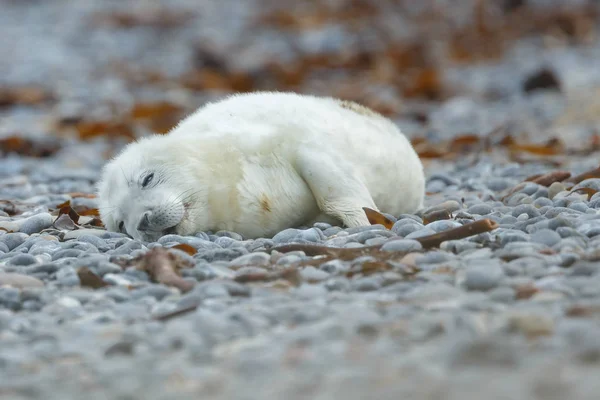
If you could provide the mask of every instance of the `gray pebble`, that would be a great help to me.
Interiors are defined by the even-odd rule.
[[[482,215],[486,215],[490,214],[493,210],[493,209],[490,205],[483,203],[479,204],[477,204],[472,206],[468,208],[467,212],[471,214]]]
[[[336,274],[340,273],[347,272],[350,268],[348,263],[338,259],[335,259],[324,263],[319,266],[319,268],[331,274]]]
[[[84,251],[76,249],[63,249],[65,250],[60,250],[56,252],[52,255],[52,259],[53,261],[66,258],[69,257],[78,257],[86,254]]]
[[[253,266],[262,267],[268,267],[271,263],[271,255],[263,252],[255,252],[253,253],[246,254],[236,258],[229,263],[231,267]]]
[[[231,261],[245,254],[250,253],[243,247],[234,247],[236,248],[222,249],[216,249],[199,252],[195,255],[194,254],[194,259],[198,260],[202,259],[208,262],[219,261]]]
[[[128,255],[134,251],[135,250],[142,249],[143,246],[142,243],[136,240],[127,240],[127,241],[110,252],[113,255]]]
[[[528,234],[518,230],[506,230],[501,232],[497,232],[497,236],[499,237],[502,245],[506,245],[507,243],[518,242],[526,242],[530,240],[530,236]]]
[[[392,228],[392,232],[393,232],[399,236],[404,237],[418,230],[423,228],[424,226],[412,220],[408,220],[410,222],[401,222],[406,220],[399,220],[394,224]]]
[[[485,291],[495,288],[500,282],[504,275],[502,268],[493,262],[487,265],[485,264],[469,268],[466,272],[464,285],[468,290]]]
[[[425,227],[425,228],[420,229],[409,234],[405,236],[405,239],[414,239],[423,237],[435,234],[436,232],[433,230],[429,228]]]
[[[15,273],[10,273],[0,272],[0,286],[6,285],[18,288],[43,287],[44,283],[40,280],[31,276]]]
[[[517,295],[516,290],[510,287],[506,286],[501,286],[490,290],[487,295],[494,301],[504,303],[510,303],[515,301]]]
[[[364,292],[367,291],[373,291],[377,290],[381,287],[382,279],[376,276],[370,276],[368,277],[363,277],[356,279],[351,282],[351,286],[352,290]]]
[[[319,282],[329,278],[331,274],[321,269],[317,269],[311,266],[300,269],[300,275],[304,281],[311,282]]]
[[[531,241],[538,243],[544,244],[550,247],[554,246],[557,243],[561,240],[561,235],[555,231],[548,229],[541,229],[531,234]]]
[[[417,251],[422,249],[421,243],[415,240],[405,239],[399,239],[395,240],[391,240],[385,243],[381,248],[382,251],[400,252],[404,252]]]
[[[20,223],[19,231],[23,233],[30,234],[41,232],[43,230],[50,227],[54,221],[54,217],[47,213],[42,213],[31,216]]]
[[[169,295],[173,294],[174,290],[164,285],[156,284],[150,284],[150,285],[131,291],[131,298],[138,299],[147,296],[153,297],[157,300],[161,300]]]
[[[582,181],[573,187],[573,190],[581,188],[589,188],[593,189],[598,192],[600,192],[600,179],[598,178],[590,178]]]
[[[56,273],[56,278],[59,283],[64,286],[76,286],[80,285],[80,280],[75,269],[70,266],[64,266],[59,269]]]
[[[0,287],[0,306],[13,310],[19,310],[21,307],[21,297],[19,288],[9,287]]]
[[[540,213],[533,205],[529,204],[523,204],[516,206],[512,212],[513,217],[517,217],[523,214],[527,214],[529,218],[533,218],[541,216],[540,215]]]
[[[15,266],[28,266],[36,263],[38,261],[32,255],[28,254],[18,254],[16,255],[10,259],[9,264]]]
[[[97,249],[102,252],[107,252],[110,248],[106,243],[105,241],[101,239],[97,236],[86,234],[84,235],[80,235],[77,239],[78,241],[88,243],[92,245]]]
[[[7,246],[9,251],[14,249],[23,244],[28,237],[28,234],[15,232],[13,233],[7,233],[0,236],[0,241]]]
[[[434,206],[430,207],[423,212],[424,215],[435,211],[442,211],[444,210],[449,212],[450,213],[462,209],[462,207],[460,203],[454,200],[449,200],[444,202],[443,202]]]
[[[272,239],[275,244],[279,244],[288,243],[292,241],[297,237],[300,235],[301,230],[293,228],[289,228],[282,231],[276,234]]]
[[[534,201],[533,206],[538,208],[538,211],[542,212],[539,209],[546,206],[552,207],[555,204],[549,198],[545,197],[539,197]]]
[[[322,232],[322,231],[316,228],[312,228],[301,231],[299,234],[299,237],[304,240],[311,242],[318,242],[324,239],[325,239],[325,237]]]
[[[222,231],[218,231],[214,234],[217,236],[223,237],[227,237],[233,239],[237,241],[242,241],[243,239],[243,237],[239,234],[235,232],[220,230]]]
[[[441,232],[452,229],[463,226],[462,225],[462,224],[452,220],[438,220],[440,221],[435,221],[430,223],[426,225],[426,227],[433,230],[433,231],[438,233]]]

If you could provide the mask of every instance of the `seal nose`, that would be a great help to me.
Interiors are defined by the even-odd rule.
[[[139,231],[145,231],[149,230],[150,226],[150,219],[151,211],[146,211],[142,216],[141,220],[138,224],[137,229]]]

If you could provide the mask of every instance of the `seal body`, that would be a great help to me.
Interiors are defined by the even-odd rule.
[[[246,238],[268,237],[284,229],[321,221],[353,227],[370,224],[362,208],[367,207],[395,215],[413,212],[422,207],[425,179],[421,161],[408,140],[390,120],[361,105],[332,98],[277,92],[254,92],[230,96],[217,102],[207,104],[183,120],[166,135],[152,135],[130,144],[104,167],[98,190],[101,217],[108,230],[125,232],[137,239],[154,240],[167,233],[186,235],[208,230],[227,230],[237,232]]]

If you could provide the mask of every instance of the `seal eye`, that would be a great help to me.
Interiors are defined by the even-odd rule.
[[[152,180],[154,176],[154,173],[149,173],[144,179],[142,183],[142,187],[147,187],[148,185]]]
[[[124,221],[120,221],[118,226],[119,228],[119,230],[122,234],[124,230]]]

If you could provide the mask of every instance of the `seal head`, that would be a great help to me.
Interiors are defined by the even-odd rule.
[[[168,150],[169,144],[167,138],[154,135],[128,145],[112,162],[107,164],[103,170],[102,179],[98,184],[99,210],[101,218],[109,231],[119,231],[139,240],[153,241],[166,234],[185,232],[186,221],[189,205],[193,202],[194,190],[184,190],[190,186],[181,175],[181,166],[175,165],[175,161]]]

